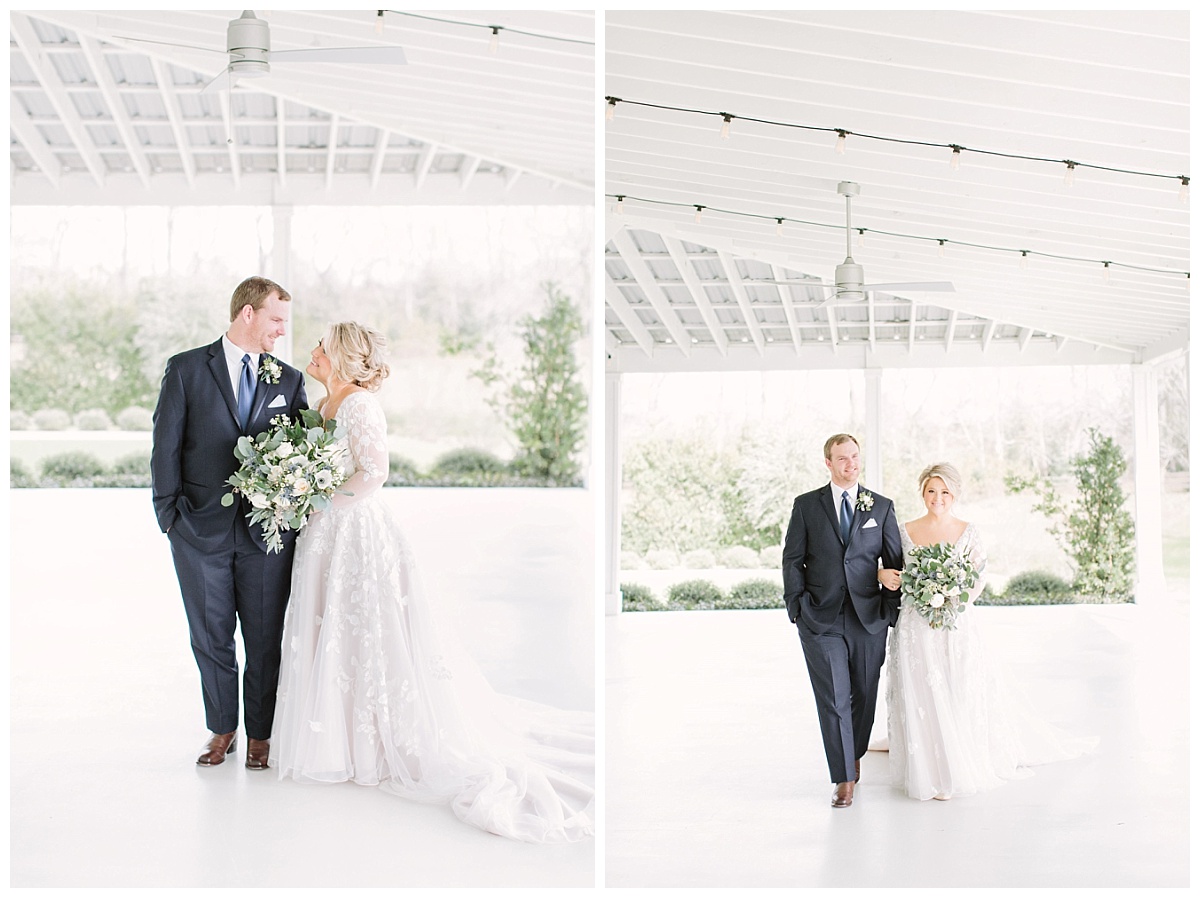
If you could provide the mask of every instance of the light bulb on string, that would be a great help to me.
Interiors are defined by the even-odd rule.
[[[618,195],[616,198],[616,203],[614,209],[615,213],[619,215],[624,215],[624,205],[625,195]]]
[[[1066,173],[1064,177],[1064,184],[1069,187],[1074,185],[1075,181],[1075,174],[1076,162],[1069,160],[1065,160],[1066,168]]]
[[[1022,250],[1020,254],[1020,266],[1023,271],[1028,268],[1028,250]]]
[[[1101,264],[1103,264],[1102,274],[1102,278],[1105,283],[1106,284],[1110,283],[1110,261],[1105,261]]]
[[[500,26],[490,26],[492,31],[492,34],[489,42],[488,49],[489,54],[494,55],[498,54],[499,42],[499,36]]]
[[[780,237],[784,236],[783,225],[784,218],[777,218],[776,220],[777,224],[776,223],[775,236]]]
[[[857,244],[859,248],[865,247],[865,229],[860,228],[858,231],[858,242]]]
[[[733,116],[725,113],[721,113],[724,119],[719,136],[723,139],[728,139],[730,136],[730,127]]]
[[[374,33],[377,35],[382,35],[384,31],[384,22],[385,10],[377,10],[377,15],[374,27]]]
[[[1184,175],[1180,177],[1181,184],[1178,196],[1180,202],[1187,204],[1189,201],[1189,189],[1190,179]]]
[[[952,153],[950,164],[951,170],[958,171],[960,164],[962,147],[955,145],[951,145]]]
[[[611,122],[614,118],[618,99],[614,97],[607,97],[607,107],[605,111],[605,118],[606,122]]]
[[[702,212],[705,207],[701,205],[696,205],[695,208],[696,210],[694,218],[694,222],[698,224],[702,222]]]
[[[844,155],[846,151],[846,141],[847,131],[839,129],[837,131],[838,137],[835,146],[835,152],[839,154]]]
[[[938,239],[938,255],[941,259],[945,257],[945,249],[946,239]]]

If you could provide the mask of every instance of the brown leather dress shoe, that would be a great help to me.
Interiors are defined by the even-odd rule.
[[[843,808],[850,807],[853,801],[854,787],[854,782],[837,783],[831,802],[831,806],[835,808]]]
[[[203,752],[197,759],[196,763],[200,766],[215,766],[223,763],[227,754],[236,753],[237,743],[237,730],[233,732],[225,734],[212,734]]]
[[[269,740],[261,740],[250,738],[248,742],[247,756],[245,765],[247,769],[258,770],[268,769],[269,749],[270,745]]]

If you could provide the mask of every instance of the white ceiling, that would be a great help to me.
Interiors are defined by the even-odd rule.
[[[272,51],[313,47],[402,46],[408,65],[274,64],[267,78],[243,81],[231,94],[199,90],[226,66],[225,31],[240,10],[217,11],[44,11],[10,14],[10,56],[12,196],[13,203],[590,203],[594,201],[595,17],[591,11],[385,13],[383,34],[375,33],[376,11],[265,11],[257,14],[269,24]],[[492,24],[501,27],[496,53],[489,52]]]
[[[1190,213],[1177,176],[1189,175],[1189,21],[1187,12],[1021,12],[885,11],[657,12],[608,11],[603,94],[621,99],[605,127],[607,216],[606,285],[611,365],[618,370],[1147,361],[1188,346]],[[853,259],[865,267],[867,282],[953,281],[956,293],[877,293],[854,306],[817,307],[827,293],[794,283],[819,278],[828,284],[845,255],[845,202],[836,192],[839,180],[862,185],[853,208]],[[1066,160],[1078,161],[1073,186],[1065,184]],[[852,132],[839,155],[834,128]],[[1049,162],[1015,159],[972,150],[1046,158]],[[868,139],[857,134],[934,144],[927,146]],[[967,148],[952,170],[950,144]],[[1087,165],[1164,175],[1159,177],[1098,170]],[[720,112],[735,116],[725,140]],[[709,115],[639,105],[652,104],[713,113]]]

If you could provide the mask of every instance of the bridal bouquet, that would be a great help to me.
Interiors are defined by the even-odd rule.
[[[262,524],[269,551],[279,552],[282,548],[281,532],[301,529],[311,513],[329,508],[332,496],[345,480],[345,473],[338,463],[343,450],[336,445],[341,434],[334,419],[323,421],[316,410],[302,409],[300,421],[294,422],[286,415],[279,415],[271,420],[272,427],[252,439],[246,435],[240,438],[233,452],[242,465],[227,481],[233,490],[222,498],[222,504],[227,507],[233,504],[236,492],[245,496],[252,508],[248,516],[250,524]]]
[[[957,615],[967,608],[970,590],[977,583],[979,575],[970,559],[949,543],[944,542],[926,546],[914,546],[911,553],[912,559],[901,573],[901,596],[909,597],[916,611],[925,618],[932,629],[954,629]]]

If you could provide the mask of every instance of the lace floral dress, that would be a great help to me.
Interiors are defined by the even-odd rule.
[[[889,645],[887,667],[888,745],[891,780],[909,796],[922,800],[970,794],[991,789],[1010,779],[1032,775],[1027,766],[1076,757],[1094,745],[1094,741],[1076,739],[1033,717],[1006,683],[990,655],[975,611],[970,607],[960,613],[954,629],[932,629],[905,596]],[[955,545],[967,554],[981,573],[986,566],[986,554],[975,525],[969,524]],[[913,544],[905,527],[900,528],[906,565],[911,559]],[[969,596],[972,604],[983,589],[982,577]]]
[[[449,801],[459,818],[488,831],[528,842],[573,842],[593,833],[594,731],[591,713],[567,712],[497,695],[436,620],[436,609],[421,588],[410,547],[379,492],[387,476],[386,418],[374,395],[361,391],[345,398],[337,417],[346,430],[347,495],[335,495],[333,508],[312,518],[298,538],[283,636],[281,674],[272,738],[272,761],[281,779],[322,783],[351,781],[425,801]]]

